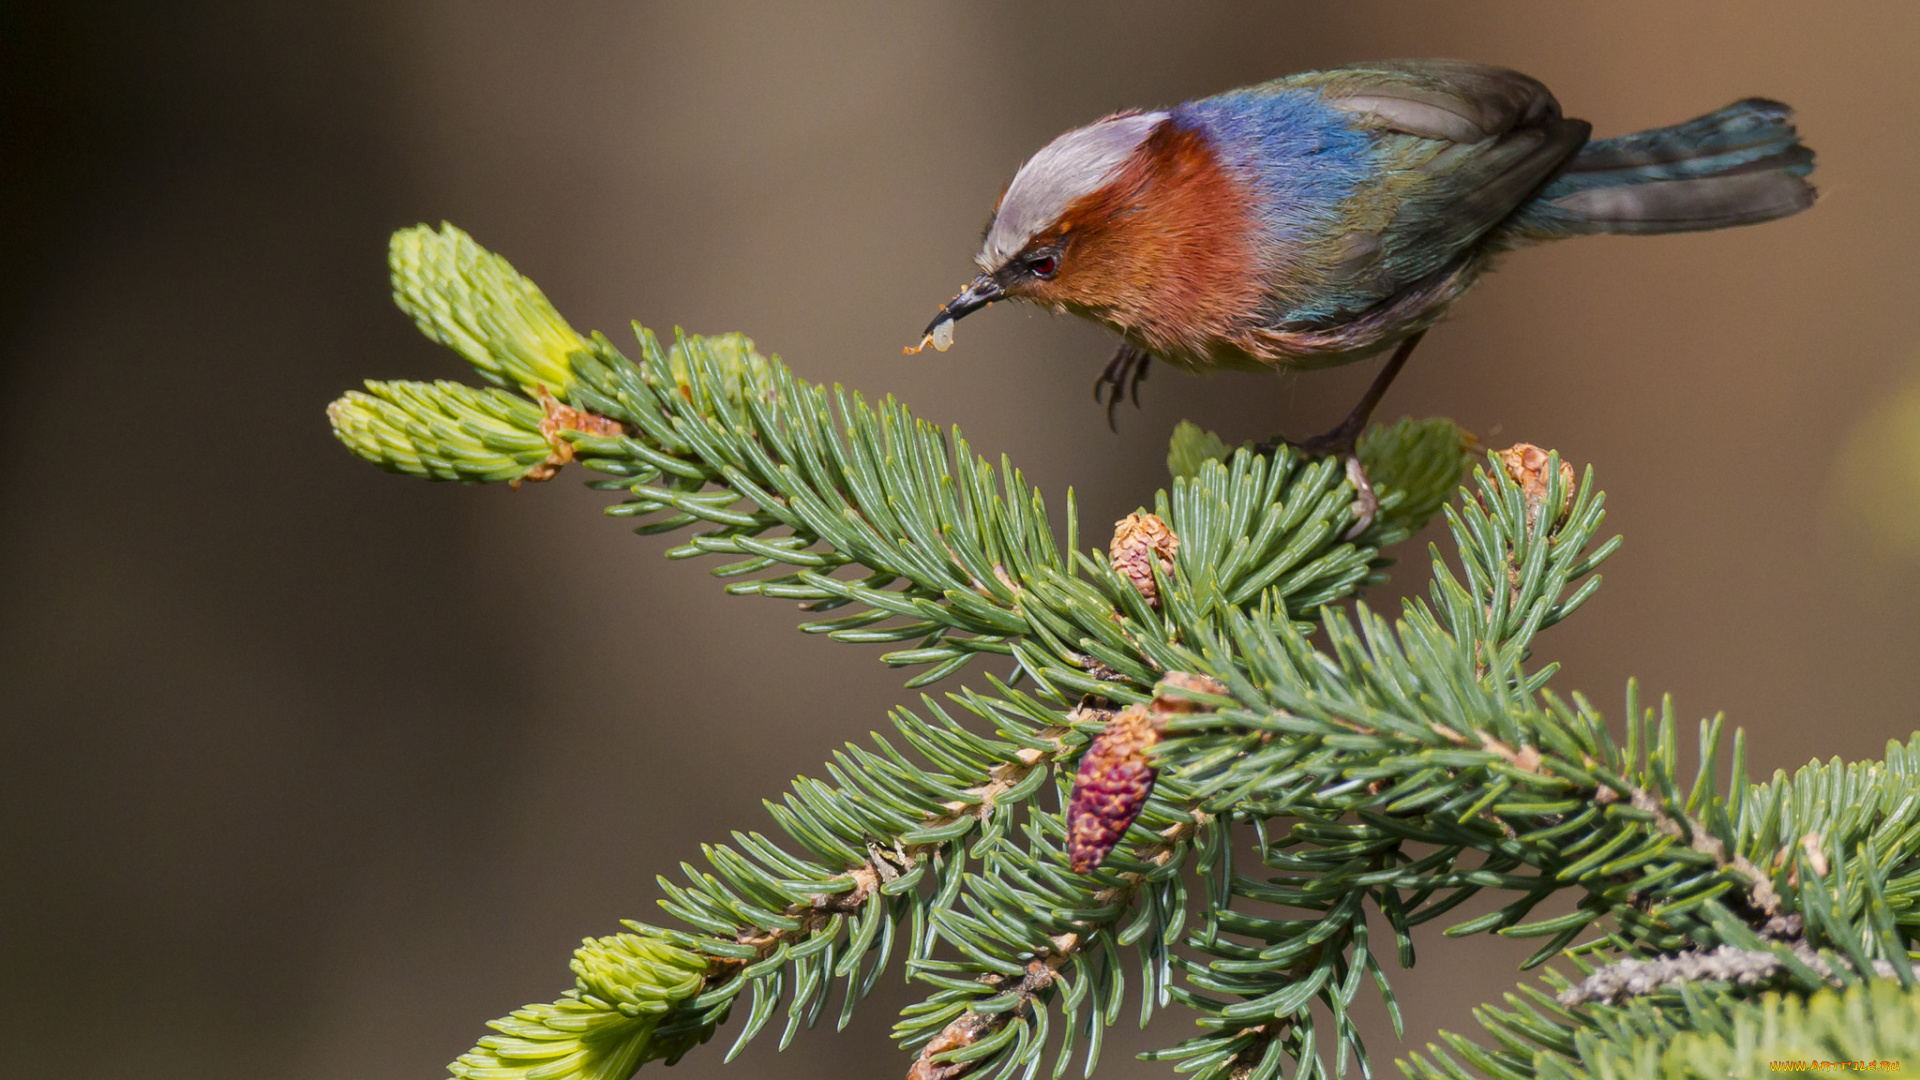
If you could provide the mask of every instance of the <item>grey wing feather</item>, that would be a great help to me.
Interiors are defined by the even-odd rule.
[[[1487,234],[1542,188],[1586,143],[1591,128],[1586,122],[1556,117],[1499,133],[1477,143],[1450,145],[1412,169],[1386,232],[1386,249],[1402,248],[1414,277],[1424,275],[1418,264],[1431,262],[1424,270],[1435,270]]]
[[[1321,101],[1332,107],[1366,115],[1387,129],[1421,137],[1464,143],[1476,142],[1526,125],[1560,117],[1559,105],[1548,89],[1534,78],[1507,69],[1455,60],[1399,60],[1374,63],[1320,73]]]
[[[1325,105],[1353,113],[1358,124],[1379,132],[1377,199],[1365,200],[1387,213],[1370,228],[1335,238],[1339,251],[1329,286],[1341,298],[1336,308],[1316,311],[1315,323],[1338,323],[1449,267],[1536,193],[1578,153],[1591,132],[1587,122],[1562,118],[1557,101],[1538,80],[1504,69],[1454,60],[1385,61],[1311,76]]]

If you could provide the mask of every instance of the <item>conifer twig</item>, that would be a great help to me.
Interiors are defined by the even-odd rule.
[[[1190,424],[1174,433],[1170,486],[1125,520],[1108,551],[1084,550],[1071,494],[1062,548],[1041,497],[1004,458],[997,467],[900,406],[805,383],[739,335],[660,342],[638,327],[638,360],[568,326],[536,286],[449,226],[397,233],[391,253],[396,299],[426,333],[458,352],[491,387],[373,381],[328,407],[336,435],[361,457],[413,477],[518,485],[578,464],[644,534],[700,529],[669,557],[728,556],[728,591],[798,601],[815,617],[801,628],[842,641],[903,645],[883,657],[925,686],[986,657],[1006,657],[1013,674],[893,713],[894,735],[847,747],[769,807],[779,834],[737,833],[660,888],[676,927],[641,924],[582,944],[560,999],[515,1010],[450,1068],[474,1080],[619,1080],[656,1058],[670,1063],[738,1018],[734,1054],[785,1010],[782,1044],[820,1019],[839,982],[842,1027],[896,952],[930,993],[896,1024],[913,1080],[1030,1077],[1053,1050],[1057,1078],[1078,1054],[1090,1075],[1124,996],[1123,957],[1140,969],[1141,1020],[1174,1003],[1194,1014],[1201,1034],[1151,1055],[1203,1080],[1308,1079],[1370,1069],[1352,1006],[1370,979],[1401,1024],[1376,938],[1412,964],[1415,930],[1486,889],[1512,894],[1508,904],[1443,932],[1543,939],[1525,967],[1566,956],[1582,980],[1555,973],[1476,1013],[1497,1046],[1452,1035],[1401,1063],[1418,1080],[1727,1075],[1734,1046],[1871,1055],[1920,1051],[1920,1006],[1909,952],[1920,926],[1920,735],[1877,762],[1817,765],[1751,783],[1742,734],[1702,722],[1697,767],[1683,773],[1673,703],[1643,710],[1630,685],[1622,742],[1588,700],[1551,691],[1555,666],[1532,664],[1537,636],[1591,599],[1616,538],[1601,538],[1605,496],[1552,452],[1523,443],[1491,456],[1453,503],[1468,441],[1447,421],[1406,422],[1369,433],[1359,452],[1382,497],[1372,526],[1349,542],[1352,496],[1335,463],[1239,449]],[[1385,576],[1384,548],[1444,508],[1451,551],[1431,545],[1431,589],[1394,619],[1333,605]],[[1578,897],[1572,912],[1532,919],[1537,906],[1566,889]]]

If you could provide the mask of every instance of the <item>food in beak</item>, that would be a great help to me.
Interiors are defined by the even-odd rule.
[[[946,352],[953,345],[955,320],[947,318],[938,321],[916,346],[904,348],[902,353],[910,355],[918,354],[930,345],[938,352]]]

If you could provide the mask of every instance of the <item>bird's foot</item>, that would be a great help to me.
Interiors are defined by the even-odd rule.
[[[1356,521],[1342,537],[1348,540],[1356,538],[1370,527],[1378,508],[1378,499],[1368,476],[1356,453],[1358,439],[1384,394],[1426,332],[1423,328],[1402,340],[1361,399],[1338,426],[1323,434],[1303,441],[1293,441],[1279,435],[1256,446],[1256,452],[1269,455],[1283,445],[1290,446],[1309,456],[1322,457],[1338,457],[1344,460],[1346,476],[1357,497],[1352,505]]]
[[[1290,447],[1309,457],[1334,457],[1353,458],[1359,437],[1367,418],[1350,416],[1338,426],[1322,434],[1302,440],[1290,439],[1283,435],[1276,435],[1255,446],[1256,451],[1262,454],[1270,454],[1283,446]]]
[[[1139,408],[1138,387],[1147,377],[1152,360],[1152,355],[1124,340],[1095,384],[1095,400],[1106,405],[1110,430],[1117,431],[1116,410],[1122,399],[1130,396],[1135,407]]]
[[[1355,494],[1355,499],[1351,506],[1356,520],[1343,536],[1343,540],[1354,540],[1369,529],[1378,511],[1379,499],[1364,467],[1356,455],[1348,454],[1344,460],[1346,477]]]
[[[1369,477],[1356,452],[1359,429],[1343,422],[1340,426],[1319,436],[1297,441],[1278,435],[1254,446],[1255,452],[1268,456],[1284,445],[1311,457],[1334,457],[1343,460],[1346,478],[1356,496],[1351,506],[1355,521],[1341,537],[1346,540],[1355,539],[1370,527],[1378,510],[1379,499]]]

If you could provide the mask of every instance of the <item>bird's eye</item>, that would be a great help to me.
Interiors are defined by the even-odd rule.
[[[1057,261],[1055,257],[1050,255],[1043,255],[1028,262],[1028,269],[1034,275],[1041,278],[1049,278],[1053,276],[1057,268]]]

